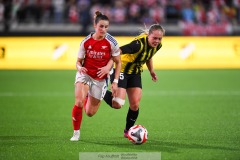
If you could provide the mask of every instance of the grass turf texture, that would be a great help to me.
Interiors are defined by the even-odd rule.
[[[127,139],[123,138],[123,131],[125,124],[125,119],[128,108],[128,102],[121,110],[114,110],[107,106],[105,102],[102,102],[100,109],[94,117],[89,118],[84,114],[81,131],[81,140],[78,142],[69,142],[72,135],[71,111],[74,103],[74,84],[75,71],[16,71],[0,70],[0,159],[8,160],[19,159],[79,159],[79,152],[161,152],[161,160],[240,160],[240,70],[163,70],[157,71],[159,82],[153,83],[147,71],[143,71],[143,93],[140,110],[140,114],[136,124],[141,124],[145,126],[149,133],[149,139],[144,145],[133,145]]]

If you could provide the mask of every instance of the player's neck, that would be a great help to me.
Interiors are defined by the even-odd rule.
[[[105,36],[101,36],[96,34],[95,32],[92,36],[93,39],[96,40],[100,40],[104,39]]]

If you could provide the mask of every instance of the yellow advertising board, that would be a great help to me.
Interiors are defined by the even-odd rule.
[[[203,68],[207,69],[214,68],[240,68],[240,37],[164,37],[162,41],[163,46],[153,58],[154,65],[155,69],[199,69]],[[0,69],[75,69],[75,64],[80,43],[84,37],[0,37]],[[117,40],[120,46],[129,42],[135,37],[115,37]]]

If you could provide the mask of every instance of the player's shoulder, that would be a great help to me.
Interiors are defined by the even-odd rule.
[[[83,44],[91,38],[91,34],[90,34],[84,38],[81,42],[81,44]]]
[[[115,46],[119,44],[118,43],[116,39],[111,35],[108,33],[107,32],[105,39],[106,37],[106,41],[107,40],[111,43],[115,45]]]
[[[146,39],[148,35],[147,34],[143,34],[143,33],[135,37],[135,41],[136,40]]]

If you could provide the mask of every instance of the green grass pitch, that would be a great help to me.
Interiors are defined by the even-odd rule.
[[[148,71],[144,71],[142,75],[143,79],[143,94],[140,107],[140,113],[136,124],[141,124],[145,126],[149,133],[149,139],[144,145],[133,145],[127,139],[123,138],[123,131],[125,124],[125,120],[128,107],[127,102],[121,110],[114,110],[107,106],[105,102],[102,103],[96,115],[90,118],[84,114],[81,130],[81,140],[78,142],[69,142],[72,135],[71,111],[74,103],[74,80],[76,71],[66,70],[61,71],[21,70],[0,70],[0,160],[21,160],[25,159],[30,160],[37,159],[52,160],[56,159],[65,160],[78,160],[80,152],[161,152],[161,160],[240,160],[240,70],[159,70],[157,73],[159,79],[157,83],[152,82]]]

